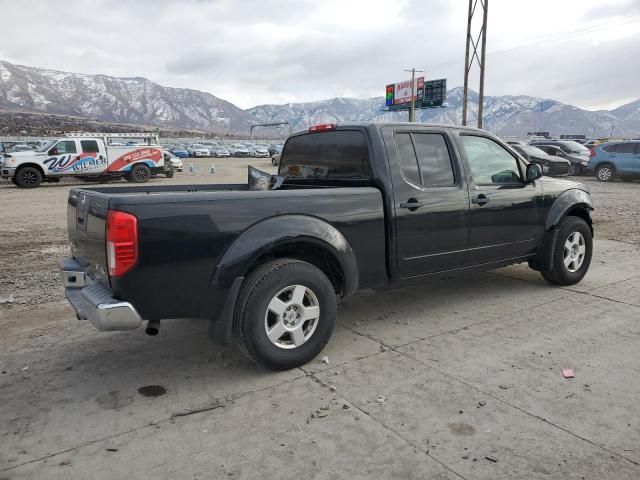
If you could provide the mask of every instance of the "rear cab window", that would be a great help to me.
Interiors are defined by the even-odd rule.
[[[98,141],[94,140],[82,140],[81,142],[82,152],[85,153],[99,153]]]
[[[291,137],[285,145],[281,158],[279,174],[291,179],[370,179],[372,175],[367,142],[364,132],[357,130],[336,130],[327,132],[309,133]]]

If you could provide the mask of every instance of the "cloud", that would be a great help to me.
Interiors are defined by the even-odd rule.
[[[145,77],[164,85],[205,90],[245,108],[256,104],[314,100],[344,95],[363,97],[382,95],[385,84],[409,78],[404,69],[414,67],[425,70],[427,78],[447,78],[450,87],[462,84],[467,6],[465,1],[429,0],[230,0],[145,0],[141,1],[93,0],[90,8],[80,0],[49,2],[23,0],[3,5],[4,18],[30,20],[4,22],[0,58],[16,63],[75,72]],[[527,94],[556,99],[584,107],[613,105],[640,94],[632,80],[640,74],[640,63],[629,60],[626,52],[640,50],[640,36],[632,15],[639,11],[639,1],[613,1],[604,5],[598,0],[537,1],[536,7],[523,9],[521,1],[492,0],[489,15],[486,93],[491,94]],[[473,73],[471,86],[477,89],[477,73]]]

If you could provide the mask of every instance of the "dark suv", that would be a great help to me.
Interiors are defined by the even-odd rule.
[[[540,149],[534,146],[521,142],[510,141],[508,143],[515,151],[521,155],[530,163],[534,163],[540,165],[544,174],[551,176],[565,176],[569,174],[571,163],[566,159],[551,155]]]
[[[590,150],[586,147],[577,142],[568,140],[535,140],[528,143],[546,152],[547,154],[568,160],[571,164],[569,171],[569,175],[580,175],[587,171],[590,155]]]

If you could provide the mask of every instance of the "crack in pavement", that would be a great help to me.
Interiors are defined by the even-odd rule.
[[[220,399],[215,399],[207,405],[200,407],[176,412],[172,412],[170,416],[166,417],[123,431],[92,440],[36,458],[1,469],[0,473],[11,471],[23,466],[35,463],[63,454],[75,451],[98,443],[142,430],[147,428],[159,426],[162,423],[174,423],[176,418],[184,417],[196,414],[205,413],[221,408],[225,408],[230,404],[237,400],[253,394],[269,390],[293,382],[305,379],[308,375],[303,375],[261,388],[230,394]]]
[[[464,480],[470,480],[442,461],[430,454],[429,450],[424,449],[392,427],[377,418],[348,397],[340,393],[339,396],[352,405],[365,416],[373,421],[384,429],[392,432],[395,436],[427,457],[431,459],[440,465],[446,470]],[[333,393],[337,393],[332,389],[333,385],[324,382],[315,376],[317,375],[311,372],[306,376],[322,387],[327,389]]]
[[[439,369],[430,364],[423,361],[418,358],[404,352],[392,348],[393,351],[408,358],[437,372],[444,376],[465,386],[490,397],[497,401],[502,403],[526,415],[541,421],[591,445],[619,458],[623,459],[636,466],[640,466],[640,462],[636,461],[595,442],[574,432],[568,428],[564,427],[534,413],[528,411],[523,408],[509,402],[491,392],[487,392],[476,386]]]

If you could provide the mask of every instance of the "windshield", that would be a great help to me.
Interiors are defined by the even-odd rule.
[[[38,152],[44,152],[48,150],[55,144],[56,140],[52,140],[45,143],[45,144],[39,147],[34,151]]]
[[[577,153],[581,154],[588,153],[589,149],[583,145],[577,142],[573,141],[564,141],[566,142],[562,142],[562,145],[566,147],[568,149],[573,153]]]
[[[544,151],[536,147],[529,145],[516,145],[516,147],[523,151],[528,155],[533,156],[541,156],[548,155]]]

